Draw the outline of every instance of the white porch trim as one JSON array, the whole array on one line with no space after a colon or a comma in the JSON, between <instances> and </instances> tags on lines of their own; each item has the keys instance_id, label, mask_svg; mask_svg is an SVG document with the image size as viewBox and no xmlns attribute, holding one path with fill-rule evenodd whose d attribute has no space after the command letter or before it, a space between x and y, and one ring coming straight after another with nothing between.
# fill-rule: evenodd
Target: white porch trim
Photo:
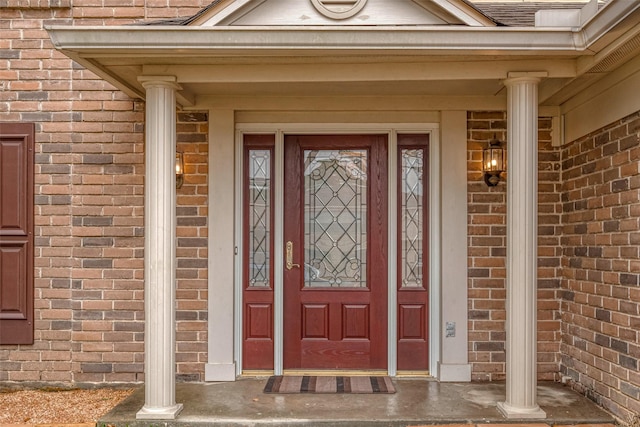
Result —
<instances>
[{"instance_id":1,"label":"white porch trim","mask_svg":"<svg viewBox=\"0 0 640 427\"><path fill-rule=\"evenodd\" d=\"M234 199L235 177L233 163L234 155L234 110L209 110L209 202L208 216L209 220L208 265L208 362L205 366L205 381L234 381L236 377L234 346L234 274L235 257L234 238L235 210Z\"/></svg>"},{"instance_id":2,"label":"white porch trim","mask_svg":"<svg viewBox=\"0 0 640 427\"><path fill-rule=\"evenodd\" d=\"M442 144L441 149L441 183L447 188L440 194L442 218L441 222L432 225L432 232L438 230L445 238L438 240L437 252L432 250L431 254L438 254L442 272L442 283L447 285L440 287L441 312L440 323L437 330L433 331L439 338L441 345L440 362L438 366L438 380L443 381L471 381L471 366L468 362L468 309L461 309L462 303L467 304L468 277L467 258L468 241L467 205L467 111L442 112L441 121ZM453 336L447 334L446 324L453 324ZM431 298L437 297L432 291Z\"/></svg>"},{"instance_id":3,"label":"white porch trim","mask_svg":"<svg viewBox=\"0 0 640 427\"><path fill-rule=\"evenodd\" d=\"M145 190L145 299L145 404L136 415L136 419L175 419L184 406L175 402L175 354L176 248L176 180L175 171L176 133L176 92L179 88L174 77L143 76L139 78L146 91L146 129L145 152L146 169Z\"/></svg>"},{"instance_id":4,"label":"white porch trim","mask_svg":"<svg viewBox=\"0 0 640 427\"><path fill-rule=\"evenodd\" d=\"M394 323L393 319L397 319L398 313L397 304L397 267L396 263L398 247L397 242L397 229L398 225L397 204L397 170L398 166L397 151L398 140L397 131L389 132L387 161L388 173L388 192L387 196L388 208L388 216L387 220L388 228L387 239L388 256L387 261L388 265L387 310L388 321L387 340L387 351L388 375L393 376L397 376L397 320Z\"/></svg>"},{"instance_id":5,"label":"white porch trim","mask_svg":"<svg viewBox=\"0 0 640 427\"><path fill-rule=\"evenodd\" d=\"M457 215L442 214L441 193L456 194L448 187L452 181L466 185L466 111L458 111L441 124L432 122L416 123L237 123L236 128L235 169L241 168L241 163L238 159L245 133L269 133L275 135L276 141L274 177L281 177L284 167L281 160L284 134L291 133L321 134L342 133L385 133L389 135L389 143L391 148L398 133L430 133L430 139L430 222L431 235L430 248L431 253L430 264L430 372L444 381L470 381L470 366L467 360L467 332L466 256L460 257L460 251L466 252L466 238L453 240L449 245L456 253L445 256L446 266L442 265L441 246L441 224L449 230L458 230L466 237L466 214L461 212ZM236 373L241 374L242 305L238 303L242 296L241 275L235 274L235 330ZM443 336L440 328L444 317L457 319L458 331L454 345L448 344L445 351L441 351ZM282 326L282 289L282 276L276 266L275 288L275 338L281 337L276 329ZM447 307L443 309L440 273L444 270L450 275L458 274L457 285L447 291ZM395 333L389 333L388 371L391 376L396 374L396 350ZM389 307L395 303L395 285L396 263L390 246L389 276L394 278L390 285ZM275 374L282 373L282 339L275 339ZM276 214L282 202L283 189L278 190L277 184L275 188ZM449 162L451 156L456 157L454 164L465 166L448 169L440 166L443 161ZM234 248L241 248L241 233L236 230ZM395 321L391 322L395 307L389 311L390 331L395 328ZM466 212L466 196L453 205L465 205L462 212ZM276 248L281 229L276 219ZM236 257L235 272L240 271L241 257ZM242 197L241 188L236 184L236 201ZM390 200L390 212L395 212L396 199ZM216 169L212 167L211 181L217 180ZM450 146L444 149L440 143L442 138ZM277 266L283 265L280 258L275 260ZM442 149L448 157L441 159ZM281 252L276 249L274 256L278 257ZM432 113L424 112L425 117L431 117ZM388 176L395 176L394 171L390 171ZM236 219L235 226L239 228L240 224ZM395 242L395 232L390 243ZM236 178L242 174L236 170ZM457 175L453 180L452 173Z\"/></svg>"}]
</instances>

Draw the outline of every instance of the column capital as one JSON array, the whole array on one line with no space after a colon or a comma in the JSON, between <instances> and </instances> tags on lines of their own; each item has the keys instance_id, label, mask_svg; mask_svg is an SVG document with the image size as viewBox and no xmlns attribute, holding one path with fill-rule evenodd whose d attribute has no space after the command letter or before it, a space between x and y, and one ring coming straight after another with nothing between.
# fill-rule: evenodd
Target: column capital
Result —
<instances>
[{"instance_id":1,"label":"column capital","mask_svg":"<svg viewBox=\"0 0 640 427\"><path fill-rule=\"evenodd\" d=\"M539 83L542 78L548 77L548 72L544 71L526 72L508 72L507 77L503 82L506 86L508 86L520 83Z\"/></svg>"},{"instance_id":2,"label":"column capital","mask_svg":"<svg viewBox=\"0 0 640 427\"><path fill-rule=\"evenodd\" d=\"M181 90L182 88L177 82L177 78L174 76L151 76L141 75L143 76L138 76L137 80L141 83L144 88L147 89L154 87L171 88L177 90Z\"/></svg>"}]
</instances>

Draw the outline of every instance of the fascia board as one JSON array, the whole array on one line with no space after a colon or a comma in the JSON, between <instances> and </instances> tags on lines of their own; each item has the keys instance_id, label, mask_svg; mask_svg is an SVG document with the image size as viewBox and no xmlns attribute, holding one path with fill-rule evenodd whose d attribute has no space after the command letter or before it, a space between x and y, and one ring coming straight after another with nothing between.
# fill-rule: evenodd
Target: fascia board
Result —
<instances>
[{"instance_id":1,"label":"fascia board","mask_svg":"<svg viewBox=\"0 0 640 427\"><path fill-rule=\"evenodd\" d=\"M56 49L66 52L73 52L84 57L107 55L133 54L190 56L196 54L209 54L240 53L244 55L299 51L312 56L327 51L390 52L407 53L412 51L441 53L445 52L483 54L538 54L582 52L585 48L581 38L569 28L556 28L446 27L442 28L426 27L401 28L397 27L231 27L177 27L171 26L145 27L117 26L112 27L96 26L48 26L47 30Z\"/></svg>"},{"instance_id":2,"label":"fascia board","mask_svg":"<svg viewBox=\"0 0 640 427\"><path fill-rule=\"evenodd\" d=\"M254 0L227 0L208 11L207 11L189 24L190 26L211 25L215 25L222 20L233 14L248 3L252 2Z\"/></svg>"},{"instance_id":3,"label":"fascia board","mask_svg":"<svg viewBox=\"0 0 640 427\"><path fill-rule=\"evenodd\" d=\"M266 0L236 0L227 7L219 12L214 14L213 13L207 14L202 18L191 24L193 26L197 26L210 27L220 25L227 25L243 16L263 3Z\"/></svg>"},{"instance_id":4,"label":"fascia board","mask_svg":"<svg viewBox=\"0 0 640 427\"><path fill-rule=\"evenodd\" d=\"M640 19L640 2L634 1L611 1L594 16L583 25L580 31L585 47L590 50L596 52L604 48L610 43L619 37L624 32L638 23L638 19ZM637 19L628 19L635 15Z\"/></svg>"}]
</instances>

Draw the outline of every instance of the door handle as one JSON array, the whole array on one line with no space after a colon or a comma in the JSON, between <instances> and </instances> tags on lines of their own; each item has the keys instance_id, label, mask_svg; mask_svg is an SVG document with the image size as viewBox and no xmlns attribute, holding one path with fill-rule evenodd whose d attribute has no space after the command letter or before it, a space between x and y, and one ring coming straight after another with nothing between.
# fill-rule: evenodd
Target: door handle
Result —
<instances>
[{"instance_id":1,"label":"door handle","mask_svg":"<svg viewBox=\"0 0 640 427\"><path fill-rule=\"evenodd\" d=\"M295 267L300 268L300 265L298 264L293 263L293 242L291 241L287 241L286 244L286 270L290 270Z\"/></svg>"}]
</instances>

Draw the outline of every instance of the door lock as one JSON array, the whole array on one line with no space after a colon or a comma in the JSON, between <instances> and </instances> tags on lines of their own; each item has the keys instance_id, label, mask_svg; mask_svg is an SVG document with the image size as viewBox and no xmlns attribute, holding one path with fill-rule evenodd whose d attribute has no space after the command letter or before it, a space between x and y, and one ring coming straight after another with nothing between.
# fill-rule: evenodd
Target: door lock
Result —
<instances>
[{"instance_id":1,"label":"door lock","mask_svg":"<svg viewBox=\"0 0 640 427\"><path fill-rule=\"evenodd\" d=\"M291 241L287 241L286 244L286 269L289 270L293 269L295 267L300 268L300 265L298 264L293 263L293 242Z\"/></svg>"}]
</instances>

